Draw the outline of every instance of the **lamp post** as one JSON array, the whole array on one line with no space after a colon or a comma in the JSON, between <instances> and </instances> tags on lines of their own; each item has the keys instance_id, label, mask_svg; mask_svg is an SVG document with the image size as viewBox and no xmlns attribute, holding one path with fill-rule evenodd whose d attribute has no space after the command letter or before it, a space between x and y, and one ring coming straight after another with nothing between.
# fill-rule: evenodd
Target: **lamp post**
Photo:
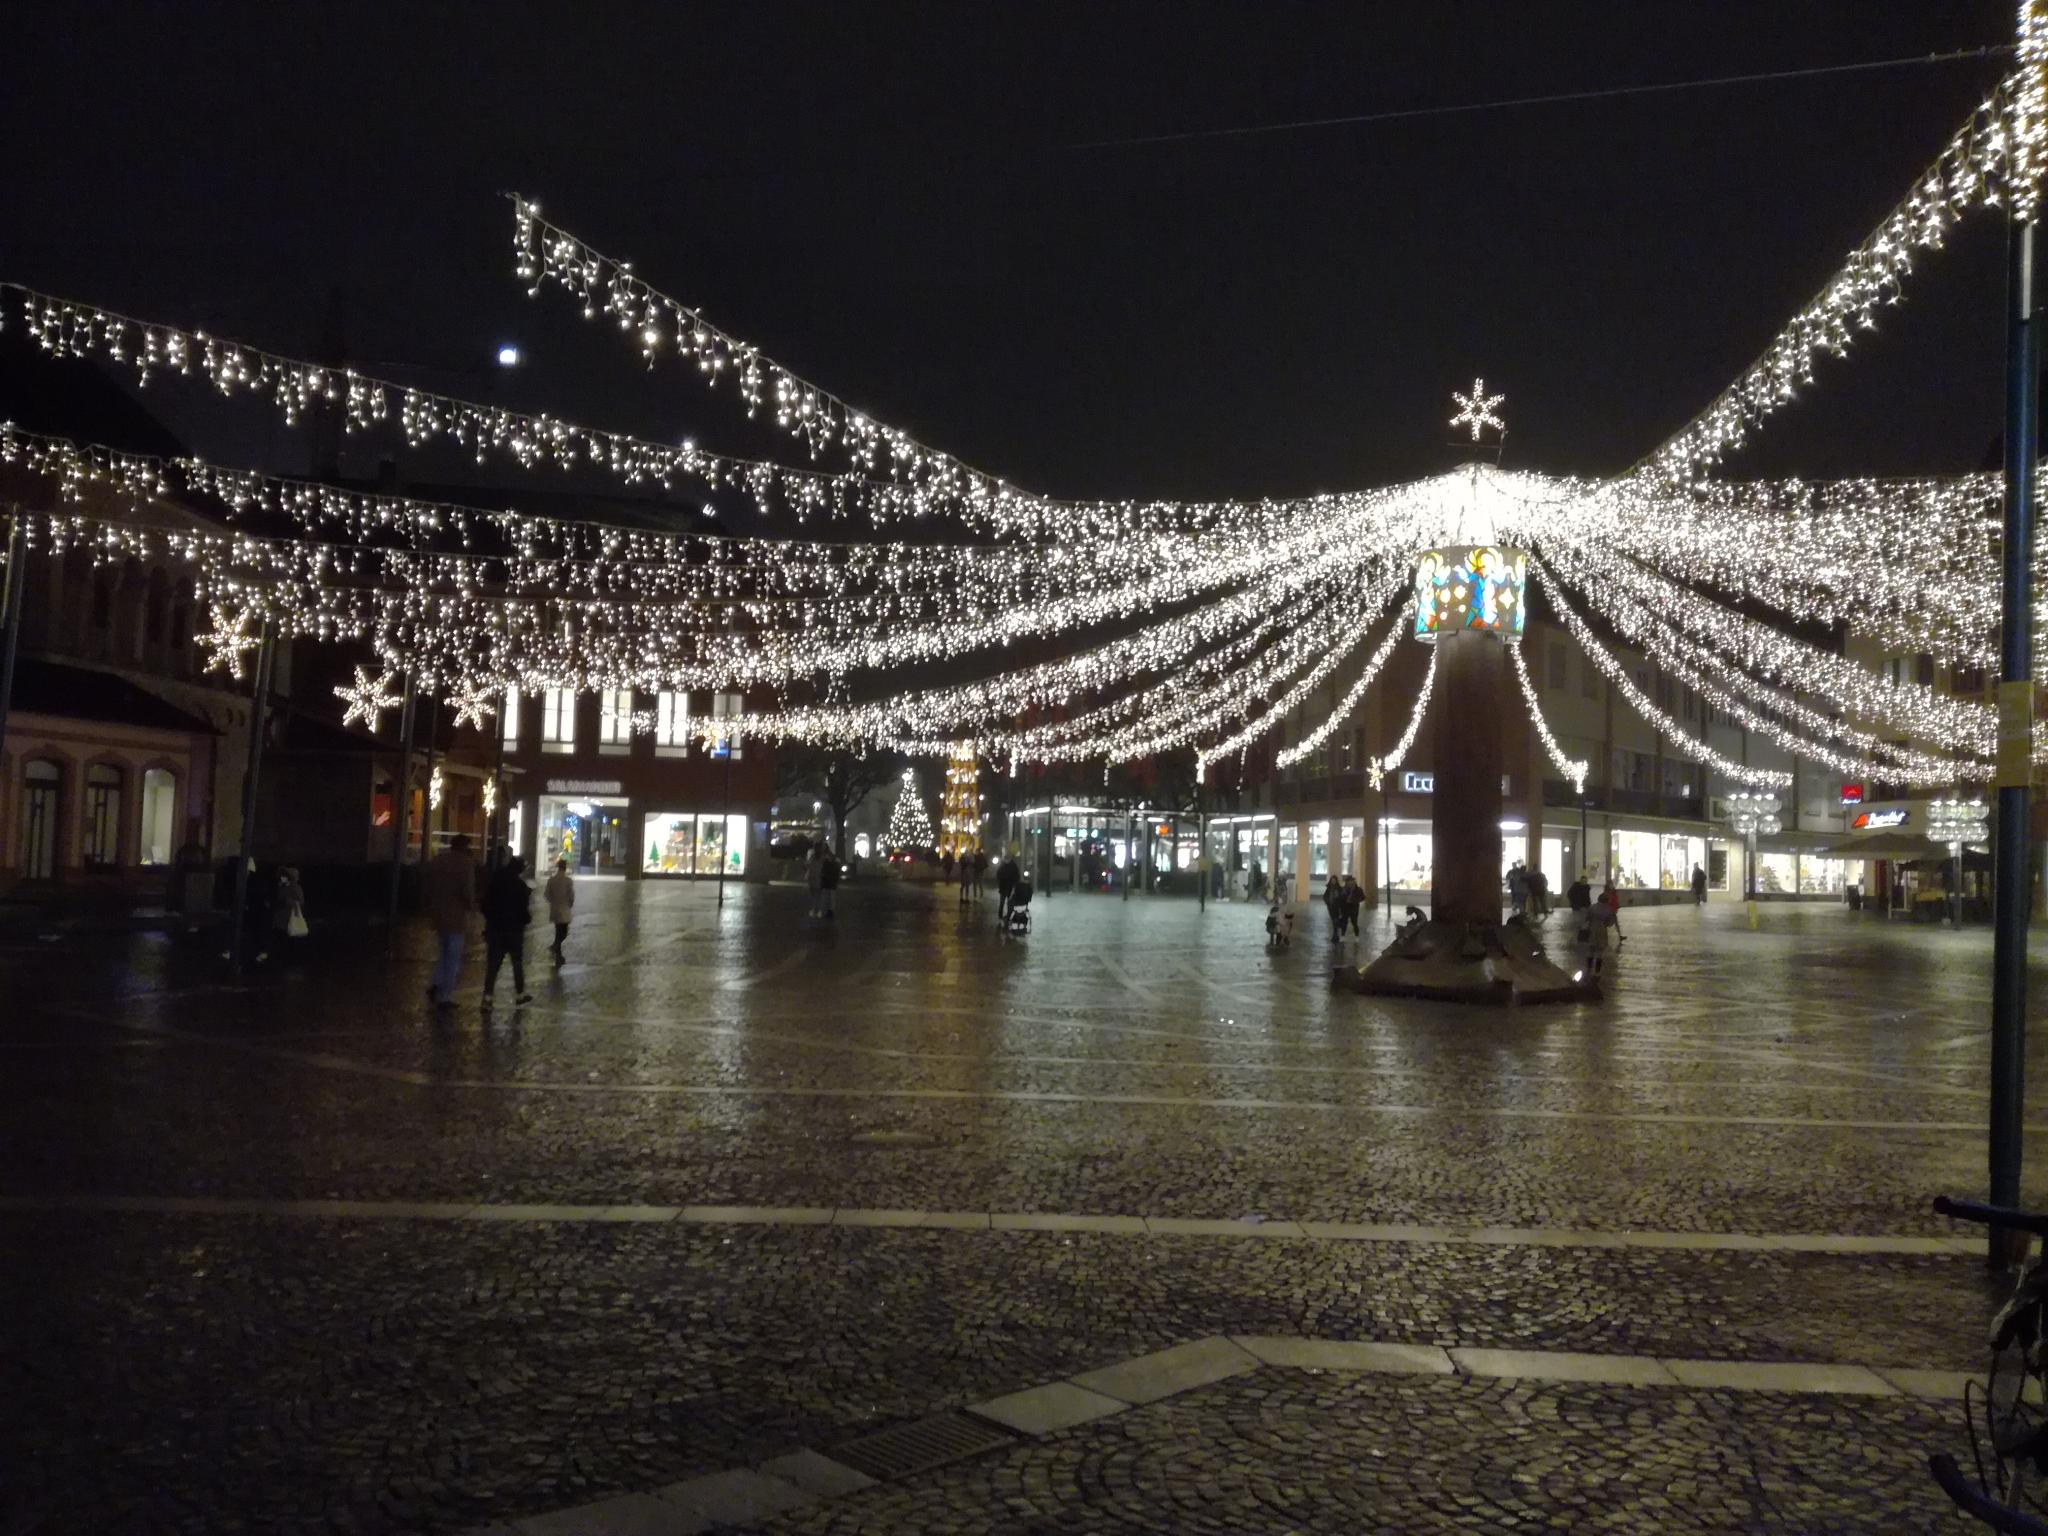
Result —
<instances>
[{"instance_id":1,"label":"lamp post","mask_svg":"<svg viewBox=\"0 0 2048 1536\"><path fill-rule=\"evenodd\" d=\"M1756 881L1757 839L1759 834L1773 834L1781 830L1778 815L1780 804L1777 795L1758 791L1741 791L1730 796L1730 826L1744 837L1746 859L1745 896L1749 925L1753 931L1757 926Z\"/></svg>"},{"instance_id":2,"label":"lamp post","mask_svg":"<svg viewBox=\"0 0 2048 1536\"><path fill-rule=\"evenodd\" d=\"M1960 928L1961 860L1965 844L1982 844L1988 836L1989 809L1982 800L1938 799L1929 802L1927 826L1930 839L1948 845L1952 869L1951 887L1949 903L1952 927Z\"/></svg>"}]
</instances>

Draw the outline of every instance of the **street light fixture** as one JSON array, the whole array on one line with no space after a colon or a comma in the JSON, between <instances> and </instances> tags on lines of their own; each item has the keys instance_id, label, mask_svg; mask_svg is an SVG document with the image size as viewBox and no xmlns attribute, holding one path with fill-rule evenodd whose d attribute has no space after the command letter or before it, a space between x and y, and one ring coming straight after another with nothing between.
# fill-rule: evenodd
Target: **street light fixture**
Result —
<instances>
[{"instance_id":1,"label":"street light fixture","mask_svg":"<svg viewBox=\"0 0 2048 1536\"><path fill-rule=\"evenodd\" d=\"M1759 834L1775 834L1782 828L1777 814L1781 803L1776 795L1766 792L1743 791L1731 795L1729 801L1731 828L1745 838L1746 861L1745 892L1749 925L1753 930L1757 927L1756 888L1757 838Z\"/></svg>"},{"instance_id":2,"label":"street light fixture","mask_svg":"<svg viewBox=\"0 0 2048 1536\"><path fill-rule=\"evenodd\" d=\"M523 361L523 353L517 345L507 343L502 345L497 349L496 360L499 366L508 368L519 367Z\"/></svg>"},{"instance_id":3,"label":"street light fixture","mask_svg":"<svg viewBox=\"0 0 2048 1536\"><path fill-rule=\"evenodd\" d=\"M1952 865L1950 912L1952 926L1960 928L1961 858L1964 844L1983 844L1988 836L1989 807L1981 800L1937 799L1928 803L1928 825L1929 839L1948 845Z\"/></svg>"}]
</instances>

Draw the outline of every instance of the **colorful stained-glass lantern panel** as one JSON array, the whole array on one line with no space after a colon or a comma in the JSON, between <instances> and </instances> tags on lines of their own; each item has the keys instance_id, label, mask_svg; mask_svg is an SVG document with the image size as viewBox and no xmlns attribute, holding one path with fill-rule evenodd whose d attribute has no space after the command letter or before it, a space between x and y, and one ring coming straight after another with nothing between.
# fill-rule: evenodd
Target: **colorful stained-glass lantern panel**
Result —
<instances>
[{"instance_id":1,"label":"colorful stained-glass lantern panel","mask_svg":"<svg viewBox=\"0 0 2048 1536\"><path fill-rule=\"evenodd\" d=\"M1527 554L1495 545L1431 550L1418 563L1415 580L1415 637L1427 641L1444 632L1475 630L1517 639L1524 632Z\"/></svg>"}]
</instances>

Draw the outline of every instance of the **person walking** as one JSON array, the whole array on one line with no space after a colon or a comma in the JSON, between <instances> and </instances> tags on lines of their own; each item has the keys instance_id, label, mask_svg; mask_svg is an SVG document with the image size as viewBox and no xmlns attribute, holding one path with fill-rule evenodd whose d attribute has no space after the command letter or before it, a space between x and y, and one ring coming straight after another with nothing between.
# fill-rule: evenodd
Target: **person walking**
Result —
<instances>
[{"instance_id":1,"label":"person walking","mask_svg":"<svg viewBox=\"0 0 2048 1536\"><path fill-rule=\"evenodd\" d=\"M958 904L965 905L969 903L972 893L974 853L964 849L958 854Z\"/></svg>"},{"instance_id":2,"label":"person walking","mask_svg":"<svg viewBox=\"0 0 2048 1536\"><path fill-rule=\"evenodd\" d=\"M1340 933L1346 924L1354 935L1360 935L1360 918L1364 897L1364 890L1354 876L1347 874L1344 878L1342 893L1342 904L1343 918L1340 924Z\"/></svg>"},{"instance_id":3,"label":"person walking","mask_svg":"<svg viewBox=\"0 0 2048 1536\"><path fill-rule=\"evenodd\" d=\"M998 867L996 879L999 899L999 917L1005 921L1009 918L1014 893L1021 875L1020 865L1014 855L1007 854Z\"/></svg>"},{"instance_id":4,"label":"person walking","mask_svg":"<svg viewBox=\"0 0 2048 1536\"><path fill-rule=\"evenodd\" d=\"M1509 896L1512 916L1520 917L1525 914L1527 899L1527 878L1522 862L1516 859L1506 874L1506 883Z\"/></svg>"},{"instance_id":5,"label":"person walking","mask_svg":"<svg viewBox=\"0 0 2048 1536\"><path fill-rule=\"evenodd\" d=\"M972 876L974 901L980 902L984 897L984 885L985 875L990 859L985 850L977 849L972 855Z\"/></svg>"},{"instance_id":6,"label":"person walking","mask_svg":"<svg viewBox=\"0 0 2048 1536\"><path fill-rule=\"evenodd\" d=\"M1345 923L1344 900L1344 891L1334 872L1328 878L1322 899L1331 921L1331 940L1334 945L1341 939Z\"/></svg>"},{"instance_id":7,"label":"person walking","mask_svg":"<svg viewBox=\"0 0 2048 1536\"><path fill-rule=\"evenodd\" d=\"M524 953L525 931L530 921L531 888L525 879L523 859L514 854L503 863L492 879L484 901L486 961L482 1004L487 1011L492 1005L496 981L502 961L510 958L517 1006L533 1001L524 981Z\"/></svg>"},{"instance_id":8,"label":"person walking","mask_svg":"<svg viewBox=\"0 0 2048 1536\"><path fill-rule=\"evenodd\" d=\"M296 955L300 942L310 932L304 909L304 892L297 869L290 866L280 866L271 914L274 933L273 945L279 954L287 957Z\"/></svg>"},{"instance_id":9,"label":"person walking","mask_svg":"<svg viewBox=\"0 0 2048 1536\"><path fill-rule=\"evenodd\" d=\"M828 846L823 849L819 870L819 889L822 917L829 920L835 919L835 898L841 875L840 864L833 851Z\"/></svg>"},{"instance_id":10,"label":"person walking","mask_svg":"<svg viewBox=\"0 0 2048 1536\"><path fill-rule=\"evenodd\" d=\"M570 926L575 898L574 883L566 860L558 859L553 873L545 885L545 895L548 903L550 920L554 927L554 937L551 949L553 964L558 968L565 962L564 945Z\"/></svg>"},{"instance_id":11,"label":"person walking","mask_svg":"<svg viewBox=\"0 0 2048 1536\"><path fill-rule=\"evenodd\" d=\"M955 859L952 849L948 848L942 852L940 862L942 870L942 883L950 883L954 877Z\"/></svg>"},{"instance_id":12,"label":"person walking","mask_svg":"<svg viewBox=\"0 0 2048 1536\"><path fill-rule=\"evenodd\" d=\"M1549 883L1547 876L1539 866L1526 870L1525 879L1531 916L1540 922L1550 915Z\"/></svg>"},{"instance_id":13,"label":"person walking","mask_svg":"<svg viewBox=\"0 0 2048 1536\"><path fill-rule=\"evenodd\" d=\"M1606 924L1614 930L1615 940L1617 947L1626 941L1626 935L1621 932L1618 915L1621 904L1618 891L1610 878L1604 886L1598 903L1607 914Z\"/></svg>"},{"instance_id":14,"label":"person walking","mask_svg":"<svg viewBox=\"0 0 2048 1536\"><path fill-rule=\"evenodd\" d=\"M468 920L477 907L477 875L466 835L457 835L426 867L423 880L424 906L437 936L437 958L428 990L436 1005L452 1006L467 934Z\"/></svg>"},{"instance_id":15,"label":"person walking","mask_svg":"<svg viewBox=\"0 0 2048 1536\"><path fill-rule=\"evenodd\" d=\"M1706 902L1708 881L1705 869L1696 863L1691 874L1691 886L1694 903L1701 906Z\"/></svg>"}]
</instances>

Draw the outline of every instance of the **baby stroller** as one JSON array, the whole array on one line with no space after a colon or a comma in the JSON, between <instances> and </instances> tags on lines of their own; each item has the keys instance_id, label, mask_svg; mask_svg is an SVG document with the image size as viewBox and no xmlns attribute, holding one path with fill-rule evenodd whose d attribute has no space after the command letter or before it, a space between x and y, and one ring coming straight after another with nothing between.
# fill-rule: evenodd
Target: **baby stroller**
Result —
<instances>
[{"instance_id":1,"label":"baby stroller","mask_svg":"<svg viewBox=\"0 0 2048 1536\"><path fill-rule=\"evenodd\" d=\"M1020 879L1012 891L1009 906L1004 919L1005 930L1009 932L1028 932L1031 927L1030 903L1033 895L1033 886L1028 878Z\"/></svg>"}]
</instances>

